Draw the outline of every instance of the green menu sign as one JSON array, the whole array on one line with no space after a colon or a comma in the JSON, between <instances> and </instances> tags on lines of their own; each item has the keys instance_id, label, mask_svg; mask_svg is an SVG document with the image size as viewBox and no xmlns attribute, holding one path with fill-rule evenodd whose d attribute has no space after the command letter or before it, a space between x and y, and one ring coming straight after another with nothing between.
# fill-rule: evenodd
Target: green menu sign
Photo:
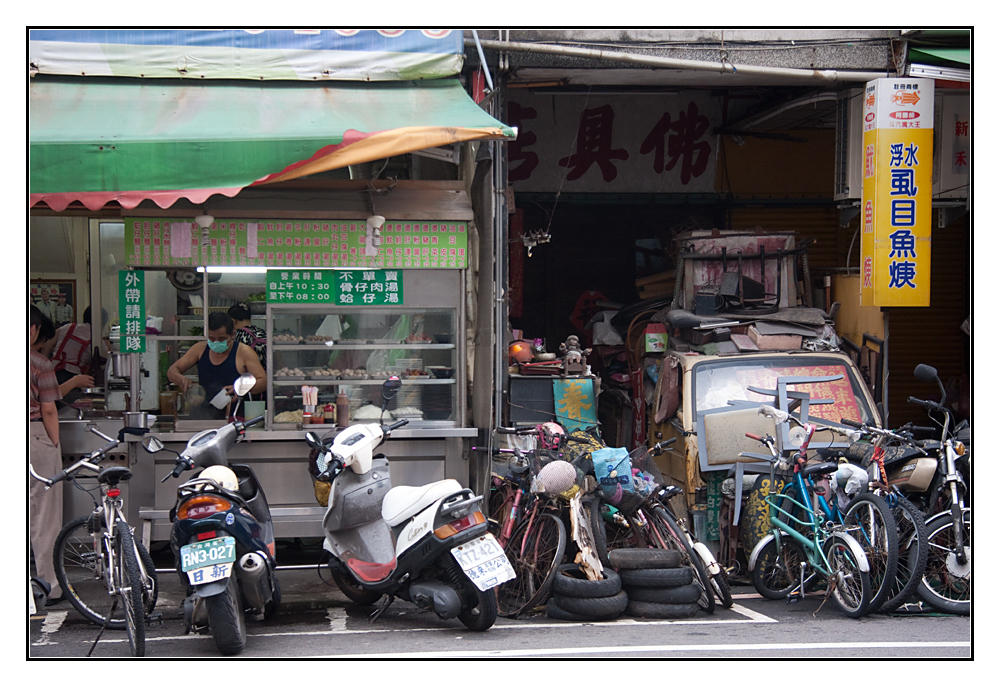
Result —
<instances>
[{"instance_id":1,"label":"green menu sign","mask_svg":"<svg viewBox=\"0 0 1000 687\"><path fill-rule=\"evenodd\" d=\"M131 266L193 267L198 266L260 266L288 268L455 269L468 267L468 223L463 221L437 221L389 220L382 227L375 255L366 255L366 221L288 221L241 219L219 219L206 228L197 227L190 218L125 218L126 263Z\"/></svg>"},{"instance_id":2,"label":"green menu sign","mask_svg":"<svg viewBox=\"0 0 1000 687\"><path fill-rule=\"evenodd\" d=\"M266 298L269 303L294 303L299 304L314 303L338 305L403 305L402 270L269 269L266 274Z\"/></svg>"},{"instance_id":3,"label":"green menu sign","mask_svg":"<svg viewBox=\"0 0 1000 687\"><path fill-rule=\"evenodd\" d=\"M144 274L140 271L121 270L119 274L119 308L120 330L120 350L124 353L145 352L145 346Z\"/></svg>"}]
</instances>

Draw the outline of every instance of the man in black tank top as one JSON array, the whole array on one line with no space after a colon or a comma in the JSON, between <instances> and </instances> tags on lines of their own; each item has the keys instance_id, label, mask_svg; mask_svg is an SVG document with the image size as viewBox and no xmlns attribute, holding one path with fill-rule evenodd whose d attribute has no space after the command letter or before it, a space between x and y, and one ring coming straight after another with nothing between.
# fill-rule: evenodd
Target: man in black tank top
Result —
<instances>
[{"instance_id":1,"label":"man in black tank top","mask_svg":"<svg viewBox=\"0 0 1000 687\"><path fill-rule=\"evenodd\" d=\"M185 393L194 382L184 375L191 368L197 366L199 383L205 390L204 402L198 406L187 409L192 419L224 419L227 415L227 408L219 409L211 405L211 400L222 390L233 396L233 383L241 374L250 373L257 379L250 393L262 393L266 388L266 375L253 349L234 340L234 322L227 313L214 312L209 315L207 341L199 341L168 369L167 377Z\"/></svg>"}]
</instances>

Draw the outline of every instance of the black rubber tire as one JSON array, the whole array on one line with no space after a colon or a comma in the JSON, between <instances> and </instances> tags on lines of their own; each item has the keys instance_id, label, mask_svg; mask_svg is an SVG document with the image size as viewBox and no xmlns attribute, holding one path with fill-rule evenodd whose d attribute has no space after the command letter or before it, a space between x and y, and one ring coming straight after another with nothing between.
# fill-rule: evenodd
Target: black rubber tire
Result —
<instances>
[{"instance_id":1,"label":"black rubber tire","mask_svg":"<svg viewBox=\"0 0 1000 687\"><path fill-rule=\"evenodd\" d=\"M698 602L703 611L709 614L715 613L715 596L707 570L701 557L693 549L688 538L670 512L662 507L658 506L646 513L653 537L651 542L654 547L678 550L682 553L681 565L689 565L695 569L695 581L702 586L702 593Z\"/></svg>"},{"instance_id":2,"label":"black rubber tire","mask_svg":"<svg viewBox=\"0 0 1000 687\"><path fill-rule=\"evenodd\" d=\"M64 594L74 608L87 620L103 627L112 606L113 597L109 594L102 572L107 560L103 555L104 547L100 531L94 536L89 532L88 524L92 519L91 515L74 518L63 527L56 540L53 551L53 561L57 579ZM107 626L112 629L120 630L126 627L120 602Z\"/></svg>"},{"instance_id":3,"label":"black rubber tire","mask_svg":"<svg viewBox=\"0 0 1000 687\"><path fill-rule=\"evenodd\" d=\"M140 573L145 573L145 583L143 591L143 603L147 617L152 612L158 599L159 585L154 563L149 553L143 545L141 541L135 539L135 544L141 566Z\"/></svg>"},{"instance_id":4,"label":"black rubber tire","mask_svg":"<svg viewBox=\"0 0 1000 687\"><path fill-rule=\"evenodd\" d=\"M609 552L609 562L611 566L619 570L660 569L677 568L681 566L683 556L680 551L664 549L636 548L623 548Z\"/></svg>"},{"instance_id":5,"label":"black rubber tire","mask_svg":"<svg viewBox=\"0 0 1000 687\"><path fill-rule=\"evenodd\" d=\"M517 528L505 548L505 552L517 576L495 587L497 596L499 613L506 617L515 617L543 604L546 600L566 549L567 535L565 526L559 518L550 513L544 513L532 519L529 513L526 518Z\"/></svg>"},{"instance_id":6,"label":"black rubber tire","mask_svg":"<svg viewBox=\"0 0 1000 687\"><path fill-rule=\"evenodd\" d=\"M874 494L860 494L851 501L844 513L843 519L850 535L861 544L868 559L872 598L870 604L870 613L879 610L888 598L896 578L899 544L895 517L887 502L882 498Z\"/></svg>"},{"instance_id":7,"label":"black rubber tire","mask_svg":"<svg viewBox=\"0 0 1000 687\"><path fill-rule=\"evenodd\" d=\"M758 554L751 575L752 584L759 595L771 600L783 600L800 582L800 562L808 560L801 546L789 536L781 536L779 549L778 539L772 538Z\"/></svg>"},{"instance_id":8,"label":"black rubber tire","mask_svg":"<svg viewBox=\"0 0 1000 687\"><path fill-rule=\"evenodd\" d=\"M467 629L477 632L483 632L493 626L498 616L497 601L496 596L492 589L482 591L469 582L467 589L466 603L475 602L459 613L458 618Z\"/></svg>"},{"instance_id":9,"label":"black rubber tire","mask_svg":"<svg viewBox=\"0 0 1000 687\"><path fill-rule=\"evenodd\" d=\"M896 523L899 542L899 554L897 562L896 576L888 598L878 612L888 613L896 610L911 599L915 595L917 587L921 584L927 562L929 546L924 515L914 504L898 493L892 510Z\"/></svg>"},{"instance_id":10,"label":"black rubber tire","mask_svg":"<svg viewBox=\"0 0 1000 687\"><path fill-rule=\"evenodd\" d=\"M603 571L604 579L600 580L589 580L579 564L574 563L561 565L552 585L552 594L582 598L597 598L615 596L621 589L622 585L620 575L612 569L607 568Z\"/></svg>"},{"instance_id":11,"label":"black rubber tire","mask_svg":"<svg viewBox=\"0 0 1000 687\"><path fill-rule=\"evenodd\" d=\"M834 585L833 597L843 613L851 618L860 618L872 611L871 605L872 595L870 574L862 571L852 549L837 537L830 537L823 543L823 550L830 564L834 576L843 580Z\"/></svg>"},{"instance_id":12,"label":"black rubber tire","mask_svg":"<svg viewBox=\"0 0 1000 687\"><path fill-rule=\"evenodd\" d=\"M728 609L732 607L734 602L731 592L731 588L728 581L728 576L725 569L721 569L716 575L710 575L710 580L714 592L719 602L722 607Z\"/></svg>"},{"instance_id":13,"label":"black rubber tire","mask_svg":"<svg viewBox=\"0 0 1000 687\"><path fill-rule=\"evenodd\" d=\"M371 606L381 599L383 593L364 589L346 573L343 573L338 570L331 570L333 580L342 593L351 601L360 605Z\"/></svg>"},{"instance_id":14,"label":"black rubber tire","mask_svg":"<svg viewBox=\"0 0 1000 687\"><path fill-rule=\"evenodd\" d=\"M664 569L624 570L619 572L623 586L626 590L631 587L674 587L687 585L692 583L694 578L694 571L689 565L684 567Z\"/></svg>"},{"instance_id":15,"label":"black rubber tire","mask_svg":"<svg viewBox=\"0 0 1000 687\"><path fill-rule=\"evenodd\" d=\"M588 517L593 535L595 545L596 553L603 566L607 568L610 564L606 525L601 514L601 502L597 499L592 499L589 503L585 503L583 507Z\"/></svg>"},{"instance_id":16,"label":"black rubber tire","mask_svg":"<svg viewBox=\"0 0 1000 687\"><path fill-rule=\"evenodd\" d=\"M116 525L117 535L115 542L117 565L116 581L120 595L119 602L123 608L126 633L132 656L142 658L145 654L145 632L144 579L141 574L131 531L126 522L118 521Z\"/></svg>"},{"instance_id":17,"label":"black rubber tire","mask_svg":"<svg viewBox=\"0 0 1000 687\"><path fill-rule=\"evenodd\" d=\"M204 599L209 618L209 625L212 636L220 653L227 656L239 654L245 647L246 641L246 623L241 601L237 578L233 573L224 592Z\"/></svg>"},{"instance_id":18,"label":"black rubber tire","mask_svg":"<svg viewBox=\"0 0 1000 687\"><path fill-rule=\"evenodd\" d=\"M950 511L943 511L929 518L926 523L929 546L929 555L924 575L916 590L918 598L939 611L967 616L971 613L972 585L971 559L972 553L972 516L971 509L965 509L962 514L964 547L969 557L968 575L955 574L957 563L952 552L954 548L952 531L953 517Z\"/></svg>"},{"instance_id":19,"label":"black rubber tire","mask_svg":"<svg viewBox=\"0 0 1000 687\"><path fill-rule=\"evenodd\" d=\"M692 584L676 587L665 587L661 588L649 587L629 587L626 591L631 601L671 604L696 604L701 594L700 586L692 581Z\"/></svg>"},{"instance_id":20,"label":"black rubber tire","mask_svg":"<svg viewBox=\"0 0 1000 687\"><path fill-rule=\"evenodd\" d=\"M608 597L586 598L553 595L551 600L558 606L565 611L595 620L609 620L617 618L624 612L629 600L625 591L620 591L616 594Z\"/></svg>"},{"instance_id":21,"label":"black rubber tire","mask_svg":"<svg viewBox=\"0 0 1000 687\"><path fill-rule=\"evenodd\" d=\"M584 615L569 613L557 605L554 598L550 598L546 604L545 609L546 616L550 618L567 621L582 622L593 622L594 619Z\"/></svg>"},{"instance_id":22,"label":"black rubber tire","mask_svg":"<svg viewBox=\"0 0 1000 687\"><path fill-rule=\"evenodd\" d=\"M637 601L629 601L626 608L626 614L635 617L657 619L684 619L693 617L697 615L700 607L697 602L686 604L661 604Z\"/></svg>"}]
</instances>

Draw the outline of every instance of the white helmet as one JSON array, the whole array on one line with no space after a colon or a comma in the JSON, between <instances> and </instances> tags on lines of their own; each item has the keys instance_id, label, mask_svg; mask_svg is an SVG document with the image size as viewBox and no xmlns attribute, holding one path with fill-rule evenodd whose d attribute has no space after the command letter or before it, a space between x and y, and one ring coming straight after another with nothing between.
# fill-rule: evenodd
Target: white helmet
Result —
<instances>
[{"instance_id":1,"label":"white helmet","mask_svg":"<svg viewBox=\"0 0 1000 687\"><path fill-rule=\"evenodd\" d=\"M541 468L532 485L532 491L536 493L555 494L560 494L574 486L577 475L575 467L566 461L556 460Z\"/></svg>"},{"instance_id":2,"label":"white helmet","mask_svg":"<svg viewBox=\"0 0 1000 687\"><path fill-rule=\"evenodd\" d=\"M200 478L212 480L224 489L233 492L238 491L238 480L234 472L226 466L217 465L211 466L202 471L199 476Z\"/></svg>"}]
</instances>

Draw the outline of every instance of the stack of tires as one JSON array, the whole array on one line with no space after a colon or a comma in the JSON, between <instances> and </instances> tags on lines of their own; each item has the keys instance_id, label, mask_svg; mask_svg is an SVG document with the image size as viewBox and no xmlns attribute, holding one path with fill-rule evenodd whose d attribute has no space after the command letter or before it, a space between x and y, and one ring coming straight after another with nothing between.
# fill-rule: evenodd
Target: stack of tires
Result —
<instances>
[{"instance_id":1,"label":"stack of tires","mask_svg":"<svg viewBox=\"0 0 1000 687\"><path fill-rule=\"evenodd\" d=\"M552 585L552 595L546 605L546 615L551 618L570 621L593 621L612 620L618 618L625 610L629 600L622 588L622 581L618 574L610 568L605 568L603 580L589 580L579 563L561 565Z\"/></svg>"},{"instance_id":2,"label":"stack of tires","mask_svg":"<svg viewBox=\"0 0 1000 687\"><path fill-rule=\"evenodd\" d=\"M609 554L610 565L618 571L623 590L628 598L626 613L632 617L663 619L676 619L689 618L697 615L699 609L698 600L701 594L701 588L695 581L693 567L681 566L681 553L673 550L638 548L613 549Z\"/></svg>"}]
</instances>

